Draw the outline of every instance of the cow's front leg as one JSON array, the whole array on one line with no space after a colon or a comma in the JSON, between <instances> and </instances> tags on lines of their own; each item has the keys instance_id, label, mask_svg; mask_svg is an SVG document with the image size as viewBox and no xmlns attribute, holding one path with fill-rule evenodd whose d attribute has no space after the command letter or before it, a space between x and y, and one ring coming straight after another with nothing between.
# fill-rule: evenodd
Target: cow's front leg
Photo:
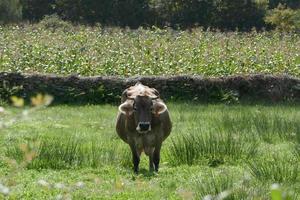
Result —
<instances>
[{"instance_id":1,"label":"cow's front leg","mask_svg":"<svg viewBox=\"0 0 300 200\"><path fill-rule=\"evenodd\" d=\"M149 157L149 171L153 172L154 170L154 164L153 160L154 156L153 158L154 152L154 147L147 147L144 149L147 156L148 155Z\"/></svg>"},{"instance_id":2,"label":"cow's front leg","mask_svg":"<svg viewBox=\"0 0 300 200\"><path fill-rule=\"evenodd\" d=\"M134 145L130 145L130 146L132 153L132 159L134 167L134 172L137 173L138 173L139 169L140 157L140 155Z\"/></svg>"},{"instance_id":3,"label":"cow's front leg","mask_svg":"<svg viewBox=\"0 0 300 200\"><path fill-rule=\"evenodd\" d=\"M153 158L153 154L152 152L149 156L149 171L152 172L154 171L154 165Z\"/></svg>"}]
</instances>

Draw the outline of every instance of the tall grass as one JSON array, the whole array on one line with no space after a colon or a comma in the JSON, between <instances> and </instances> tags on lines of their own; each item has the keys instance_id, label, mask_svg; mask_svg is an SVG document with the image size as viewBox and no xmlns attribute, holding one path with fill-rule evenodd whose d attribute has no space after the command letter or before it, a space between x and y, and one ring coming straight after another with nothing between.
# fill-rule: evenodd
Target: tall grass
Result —
<instances>
[{"instance_id":1,"label":"tall grass","mask_svg":"<svg viewBox=\"0 0 300 200\"><path fill-rule=\"evenodd\" d=\"M289 116L285 115L279 111L279 113L273 112L269 113L264 111L256 110L244 112L239 112L234 115L224 112L222 114L220 119L218 119L218 128L222 130L223 129L230 132L244 134L252 140L262 140L269 143L273 143L277 141L287 140L291 141L295 141L300 130L299 123L300 125L300 118L299 113L293 113Z\"/></svg>"},{"instance_id":2,"label":"tall grass","mask_svg":"<svg viewBox=\"0 0 300 200\"><path fill-rule=\"evenodd\" d=\"M196 193L197 199L204 199L219 200L223 199L230 200L249 200L254 198L259 197L259 199L265 199L267 196L265 192L267 190L264 188L256 188L250 187L252 180L246 178L239 175L238 171L236 173L224 170L219 171L212 171L208 172L206 177L201 176L197 176L193 179L193 183Z\"/></svg>"},{"instance_id":3,"label":"tall grass","mask_svg":"<svg viewBox=\"0 0 300 200\"><path fill-rule=\"evenodd\" d=\"M196 131L190 134L186 134L172 139L172 142L169 148L169 158L172 164L186 164L190 165L195 164L200 161L206 160L210 166L216 166L223 163L228 160L232 161L236 161L240 159L247 159L251 156L255 156L257 145L255 142L249 143L244 140L240 136L231 134L230 132L220 133L217 132L213 133L204 133Z\"/></svg>"},{"instance_id":4,"label":"tall grass","mask_svg":"<svg viewBox=\"0 0 300 200\"><path fill-rule=\"evenodd\" d=\"M197 196L199 199L203 199L206 197L211 197L211 198L219 196L217 195L222 195L222 194L227 197L223 198L229 199L229 197L231 197L230 199L236 199L232 193L231 189L234 187L234 182L235 182L233 177L227 174L216 174L212 172L208 174L210 178L206 179L202 179L200 176L196 178L195 178L194 182Z\"/></svg>"},{"instance_id":5,"label":"tall grass","mask_svg":"<svg viewBox=\"0 0 300 200\"><path fill-rule=\"evenodd\" d=\"M28 166L28 168L35 169L43 169L47 168L54 169L64 169L82 167L100 167L106 165L117 165L128 166L131 161L130 155L127 149L121 147L117 144L109 143L97 140L90 139L90 141L84 141L88 138L83 139L79 137L73 136L51 136L49 137L42 137L37 139L38 143L36 143L35 150L36 156ZM23 153L20 148L20 144L16 143L18 144L13 144L8 148L6 153L8 157L12 157L17 159L19 161L23 161ZM31 141L27 141L30 145Z\"/></svg>"},{"instance_id":6,"label":"tall grass","mask_svg":"<svg viewBox=\"0 0 300 200\"><path fill-rule=\"evenodd\" d=\"M198 164L204 164L214 167L224 164L236 164L255 157L258 151L260 156L264 151L264 142L271 142L275 144L284 142L293 143L292 147L297 146L299 137L299 125L298 120L299 112L292 108L289 112L285 112L283 108L279 107L270 109L266 107L216 106L189 105L189 110L185 109L187 105L169 104L174 126L171 136L166 141L163 146L162 159L172 165L185 164L191 165ZM98 110L84 107L80 108L87 111L78 112L69 107L62 107L63 113L57 114L55 107L44 113L42 112L31 120L34 125L27 124L16 126L16 130L22 130L22 134L14 134L6 139L7 153L10 157L20 159L19 143L37 141L36 151L38 155L31 164L31 168L59 168L82 167L86 166L95 167L105 164L114 164L119 163L126 166L131 166L131 158L128 145L119 140L114 130L115 114L109 105ZM39 119L42 114L53 116ZM41 130L43 133L38 134Z\"/></svg>"},{"instance_id":7,"label":"tall grass","mask_svg":"<svg viewBox=\"0 0 300 200\"><path fill-rule=\"evenodd\" d=\"M267 181L280 183L289 182L296 183L299 179L299 167L296 160L294 159L291 160L274 155L270 157L272 158L266 159L261 159L259 160L255 159L249 162L248 161L248 166L251 173L255 178L263 182Z\"/></svg>"},{"instance_id":8,"label":"tall grass","mask_svg":"<svg viewBox=\"0 0 300 200\"><path fill-rule=\"evenodd\" d=\"M197 199L222 200L242 200L265 199L270 199L274 200L279 199L285 200L294 199L298 199L299 195L298 192L294 192L291 188L286 187L280 184L274 184L278 187L281 185L284 189L277 188L278 193L274 193L275 189L272 189L272 195L269 194L271 184L264 182L259 183L256 179L238 174L240 172L221 169L222 170L209 171L208 173L195 176L192 180L193 187L195 191L195 195Z\"/></svg>"}]
</instances>

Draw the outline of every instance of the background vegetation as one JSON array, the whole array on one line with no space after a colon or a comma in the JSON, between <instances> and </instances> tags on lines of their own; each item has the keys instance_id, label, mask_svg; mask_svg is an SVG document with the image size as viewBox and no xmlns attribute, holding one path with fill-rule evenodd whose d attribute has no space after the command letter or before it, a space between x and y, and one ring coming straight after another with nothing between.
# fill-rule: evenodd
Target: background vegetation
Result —
<instances>
[{"instance_id":1,"label":"background vegetation","mask_svg":"<svg viewBox=\"0 0 300 200\"><path fill-rule=\"evenodd\" d=\"M248 33L232 32L228 33L204 31L198 28L187 31L177 31L169 29L147 29L141 28L136 30L79 26L73 26L67 22L60 20L56 15L43 20L38 24L33 25L0 27L0 71L34 73L32 72L63 74L78 74L87 76L94 75L116 75L120 76L147 75L167 75L190 74L199 74L207 76L223 76L237 74L253 74L257 73L274 74L286 74L300 77L300 34L287 34L276 32L259 32L253 31Z\"/></svg>"},{"instance_id":2,"label":"background vegetation","mask_svg":"<svg viewBox=\"0 0 300 200\"><path fill-rule=\"evenodd\" d=\"M0 25L5 23L14 22L20 21L22 18L22 7L19 0L1 0L0 3Z\"/></svg>"},{"instance_id":3,"label":"background vegetation","mask_svg":"<svg viewBox=\"0 0 300 200\"><path fill-rule=\"evenodd\" d=\"M116 26L136 28L140 26L144 26L150 27L154 25L160 27L169 26L175 28L186 28L196 26L217 28L225 30L249 30L253 27L260 29L264 27L271 28L266 22L274 26L280 25L264 20L266 15L270 15L277 6L285 6L296 11L300 6L299 0L246 0L242 1L238 0L201 0L203 1L193 0L186 1L178 0L127 0L123 1L117 0L102 0L100 1L92 0L87 1L75 0L16 0L10 1L6 0L2 0L0 4L0 8L2 12L0 19L3 22L9 22L22 19L36 22L40 20L46 15L57 13L62 19L78 23L92 24L99 23L103 25ZM298 17L293 17L292 23L300 23ZM282 11L283 15L287 13Z\"/></svg>"}]
</instances>

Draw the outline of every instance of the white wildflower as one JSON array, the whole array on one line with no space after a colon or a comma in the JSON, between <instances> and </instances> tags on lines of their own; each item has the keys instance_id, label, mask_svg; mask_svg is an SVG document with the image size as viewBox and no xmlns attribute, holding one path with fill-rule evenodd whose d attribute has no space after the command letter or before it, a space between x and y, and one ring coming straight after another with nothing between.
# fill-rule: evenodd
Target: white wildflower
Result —
<instances>
[{"instance_id":1,"label":"white wildflower","mask_svg":"<svg viewBox=\"0 0 300 200\"><path fill-rule=\"evenodd\" d=\"M5 109L4 108L0 106L0 113L4 113L5 111Z\"/></svg>"},{"instance_id":2,"label":"white wildflower","mask_svg":"<svg viewBox=\"0 0 300 200\"><path fill-rule=\"evenodd\" d=\"M275 183L271 185L271 190L278 190L280 187L281 186L277 183Z\"/></svg>"},{"instance_id":3,"label":"white wildflower","mask_svg":"<svg viewBox=\"0 0 300 200\"><path fill-rule=\"evenodd\" d=\"M65 185L61 183L57 183L53 186L58 189L62 189L66 186Z\"/></svg>"},{"instance_id":4,"label":"white wildflower","mask_svg":"<svg viewBox=\"0 0 300 200\"><path fill-rule=\"evenodd\" d=\"M27 110L23 110L22 115L25 117L27 117L29 113L29 111Z\"/></svg>"},{"instance_id":5,"label":"white wildflower","mask_svg":"<svg viewBox=\"0 0 300 200\"><path fill-rule=\"evenodd\" d=\"M3 195L8 195L10 191L8 187L5 186L0 183L0 193L5 194Z\"/></svg>"},{"instance_id":6,"label":"white wildflower","mask_svg":"<svg viewBox=\"0 0 300 200\"><path fill-rule=\"evenodd\" d=\"M216 199L218 200L222 200L228 197L231 193L230 191L226 190L224 191L223 191L220 193L218 195Z\"/></svg>"},{"instance_id":7,"label":"white wildflower","mask_svg":"<svg viewBox=\"0 0 300 200\"><path fill-rule=\"evenodd\" d=\"M82 182L80 181L75 184L78 188L83 188L85 184Z\"/></svg>"},{"instance_id":8,"label":"white wildflower","mask_svg":"<svg viewBox=\"0 0 300 200\"><path fill-rule=\"evenodd\" d=\"M207 195L202 199L205 200L212 200L213 198L213 196L211 195Z\"/></svg>"},{"instance_id":9,"label":"white wildflower","mask_svg":"<svg viewBox=\"0 0 300 200\"><path fill-rule=\"evenodd\" d=\"M37 183L40 185L45 187L49 186L49 183L46 181L41 179L41 181L40 179Z\"/></svg>"}]
</instances>

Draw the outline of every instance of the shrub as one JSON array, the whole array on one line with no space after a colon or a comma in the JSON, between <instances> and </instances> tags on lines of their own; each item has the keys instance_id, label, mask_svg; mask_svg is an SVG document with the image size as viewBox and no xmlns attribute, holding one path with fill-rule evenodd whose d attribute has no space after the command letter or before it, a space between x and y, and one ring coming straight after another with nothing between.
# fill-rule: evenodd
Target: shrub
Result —
<instances>
[{"instance_id":1,"label":"shrub","mask_svg":"<svg viewBox=\"0 0 300 200\"><path fill-rule=\"evenodd\" d=\"M52 14L54 15L47 15L39 22L39 26L40 26L45 29L47 29L53 31L59 30L59 29L64 31L68 31L72 30L73 27L71 23L68 22L61 19L57 14Z\"/></svg>"},{"instance_id":2,"label":"shrub","mask_svg":"<svg viewBox=\"0 0 300 200\"><path fill-rule=\"evenodd\" d=\"M298 10L293 10L281 4L279 4L277 8L270 10L265 18L266 23L268 23L276 27L277 30L282 31L288 32L300 30L300 9Z\"/></svg>"}]
</instances>

